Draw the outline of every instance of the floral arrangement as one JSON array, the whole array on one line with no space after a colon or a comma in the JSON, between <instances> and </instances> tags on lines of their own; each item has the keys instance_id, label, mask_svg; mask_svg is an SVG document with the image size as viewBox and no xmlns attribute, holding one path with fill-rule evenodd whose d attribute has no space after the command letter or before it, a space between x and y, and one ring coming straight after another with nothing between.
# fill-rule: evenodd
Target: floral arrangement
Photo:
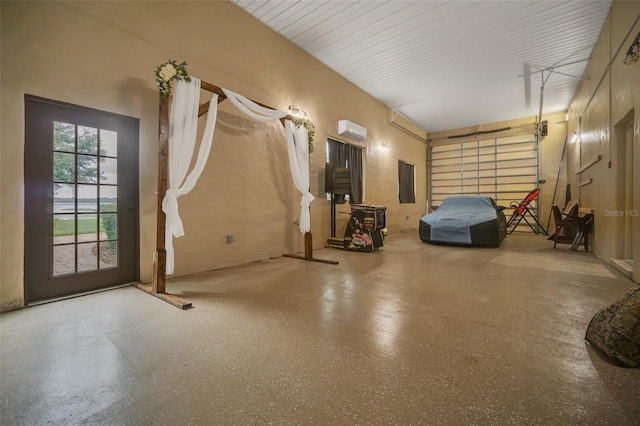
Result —
<instances>
[{"instance_id":1,"label":"floral arrangement","mask_svg":"<svg viewBox=\"0 0 640 426\"><path fill-rule=\"evenodd\" d=\"M162 100L168 97L171 91L171 80L182 80L190 82L191 78L188 74L185 67L188 63L186 61L179 64L173 60L169 60L169 61L157 67L155 72L156 78L156 82L160 91Z\"/></svg>"},{"instance_id":2,"label":"floral arrangement","mask_svg":"<svg viewBox=\"0 0 640 426\"><path fill-rule=\"evenodd\" d=\"M303 118L298 118L292 117L291 121L297 128L301 125L305 127L308 132L309 148L309 153L312 153L314 150L313 140L315 135L315 127L313 123L307 119Z\"/></svg>"}]
</instances>

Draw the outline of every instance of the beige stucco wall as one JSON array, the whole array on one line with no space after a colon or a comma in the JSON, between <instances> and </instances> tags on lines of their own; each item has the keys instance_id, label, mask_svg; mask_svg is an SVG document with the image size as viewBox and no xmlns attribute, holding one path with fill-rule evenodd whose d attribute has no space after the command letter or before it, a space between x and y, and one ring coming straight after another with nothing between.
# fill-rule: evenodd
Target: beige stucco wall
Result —
<instances>
[{"instance_id":1,"label":"beige stucco wall","mask_svg":"<svg viewBox=\"0 0 640 426\"><path fill-rule=\"evenodd\" d=\"M1 87L0 310L23 306L24 214L24 97L25 93L140 118L140 272L142 281L150 281L155 237L156 214L158 97L153 73L157 65L169 59L187 60L190 74L283 110L291 103L306 111L316 126L315 152L311 154L311 191L317 198L311 210L314 247L322 247L329 233L329 205L322 189L327 136L337 137L337 120L348 119L368 128L369 136L365 142L365 203L387 205L390 236L404 229L415 228L425 208L426 180L426 151L424 144L389 124L386 107L229 2L1 2ZM303 241L293 222L299 215L299 197L290 177L283 130L279 122L263 124L249 120L226 102L221 105L210 160L194 192L182 197L180 209L185 225L186 236L176 241L176 276L245 263L303 249ZM400 158L416 165L416 203L410 206L397 204L397 162ZM392 149L386 154L377 149L384 143ZM233 233L235 242L227 245L225 235Z\"/></svg>"},{"instance_id":2,"label":"beige stucco wall","mask_svg":"<svg viewBox=\"0 0 640 426\"><path fill-rule=\"evenodd\" d=\"M640 30L640 23L632 26L640 11L640 2L615 1L591 56L589 69L585 76L588 80L581 83L569 108L568 134L579 133L578 141L569 145L568 158L569 179L583 206L593 208L595 217L595 254L606 261L615 258L622 258L625 235L624 225L625 215L624 194L624 149L625 137L624 132L616 131L616 126L624 126L628 121L632 123L634 152L633 161L634 178L632 218L635 261L634 270L634 281L640 281L640 219L633 212L640 212L640 136L640 62L628 66L623 63L627 50ZM580 173L580 169L598 158L602 159ZM590 179L593 183L581 186ZM622 211L622 215L610 213Z\"/></svg>"}]
</instances>

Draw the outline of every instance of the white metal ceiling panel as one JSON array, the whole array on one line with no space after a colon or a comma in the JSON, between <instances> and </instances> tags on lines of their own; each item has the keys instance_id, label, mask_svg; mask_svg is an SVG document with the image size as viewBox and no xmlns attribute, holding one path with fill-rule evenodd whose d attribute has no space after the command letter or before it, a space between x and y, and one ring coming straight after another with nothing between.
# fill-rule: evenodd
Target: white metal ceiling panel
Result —
<instances>
[{"instance_id":1,"label":"white metal ceiling panel","mask_svg":"<svg viewBox=\"0 0 640 426\"><path fill-rule=\"evenodd\" d=\"M285 37L388 106L401 112L427 131L431 132L536 115L538 111L540 88L545 77L544 114L567 109L574 94L611 5L611 0L542 0L478 1L361 0L355 1L232 0L237 5Z\"/></svg>"}]
</instances>

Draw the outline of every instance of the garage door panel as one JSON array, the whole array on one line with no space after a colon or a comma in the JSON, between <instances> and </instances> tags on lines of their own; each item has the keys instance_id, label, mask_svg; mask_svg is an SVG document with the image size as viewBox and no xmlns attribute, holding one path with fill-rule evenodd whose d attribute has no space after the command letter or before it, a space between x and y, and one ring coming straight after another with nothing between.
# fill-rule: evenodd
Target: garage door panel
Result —
<instances>
[{"instance_id":1,"label":"garage door panel","mask_svg":"<svg viewBox=\"0 0 640 426\"><path fill-rule=\"evenodd\" d=\"M533 189L537 187L538 175L538 145L536 139L530 135L521 135L505 138L486 139L442 145L430 145L430 204L435 207L448 197L455 196L487 195L493 198L498 205L505 206L505 215L511 216L513 209L508 207L512 203L519 203ZM537 206L537 199L531 205L535 212Z\"/></svg>"}]
</instances>

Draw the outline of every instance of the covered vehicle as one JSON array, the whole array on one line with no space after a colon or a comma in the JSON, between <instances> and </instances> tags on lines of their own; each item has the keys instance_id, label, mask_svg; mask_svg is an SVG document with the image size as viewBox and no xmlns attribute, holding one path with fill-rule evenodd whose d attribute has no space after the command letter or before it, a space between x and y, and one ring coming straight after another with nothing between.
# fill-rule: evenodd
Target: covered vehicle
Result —
<instances>
[{"instance_id":1,"label":"covered vehicle","mask_svg":"<svg viewBox=\"0 0 640 426\"><path fill-rule=\"evenodd\" d=\"M506 219L503 211L504 207L497 205L492 198L485 196L464 196L462 197L450 197L444 200L440 206L433 212L422 217L419 224L419 231L420 239L425 242L488 246L498 247L506 236Z\"/></svg>"}]
</instances>

